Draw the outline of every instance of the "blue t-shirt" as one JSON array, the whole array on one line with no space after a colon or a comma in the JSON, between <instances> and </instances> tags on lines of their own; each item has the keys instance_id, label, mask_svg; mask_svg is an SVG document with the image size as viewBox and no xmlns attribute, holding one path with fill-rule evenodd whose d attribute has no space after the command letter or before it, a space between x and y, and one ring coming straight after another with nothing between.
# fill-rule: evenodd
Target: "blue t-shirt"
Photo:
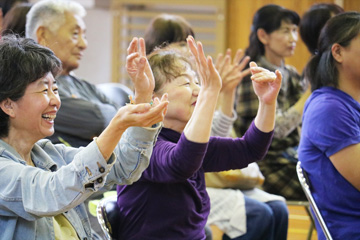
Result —
<instances>
[{"instance_id":1,"label":"blue t-shirt","mask_svg":"<svg viewBox=\"0 0 360 240\"><path fill-rule=\"evenodd\" d=\"M338 89L330 87L324 87L314 91L306 103L304 111L301 138L298 153L303 168L308 174L312 187L313 196L334 239L360 239L360 192L338 172L330 160L329 157L346 147L360 142L360 104L350 96L344 92ZM319 240L326 239L317 222L318 236ZM358 159L360 162L360 155Z\"/></svg>"}]
</instances>

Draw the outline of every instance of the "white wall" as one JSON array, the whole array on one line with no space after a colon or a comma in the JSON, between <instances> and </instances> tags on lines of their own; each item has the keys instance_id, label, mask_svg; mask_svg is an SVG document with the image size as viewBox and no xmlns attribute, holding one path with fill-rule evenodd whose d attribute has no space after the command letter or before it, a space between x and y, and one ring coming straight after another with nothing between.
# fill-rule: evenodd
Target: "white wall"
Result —
<instances>
[{"instance_id":1,"label":"white wall","mask_svg":"<svg viewBox=\"0 0 360 240\"><path fill-rule=\"evenodd\" d=\"M88 47L85 51L83 59L81 61L80 67L74 72L77 76L95 84L105 82L111 82L111 58L112 36L112 21L110 11L105 9L87 9L87 14L84 20L87 27L87 32L86 32L88 43Z\"/></svg>"}]
</instances>

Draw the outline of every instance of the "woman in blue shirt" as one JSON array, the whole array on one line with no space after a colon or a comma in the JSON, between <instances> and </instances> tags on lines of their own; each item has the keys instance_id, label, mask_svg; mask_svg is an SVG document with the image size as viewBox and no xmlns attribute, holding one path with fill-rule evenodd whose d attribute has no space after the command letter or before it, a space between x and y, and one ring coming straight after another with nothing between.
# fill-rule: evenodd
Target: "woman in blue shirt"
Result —
<instances>
[{"instance_id":1,"label":"woman in blue shirt","mask_svg":"<svg viewBox=\"0 0 360 240\"><path fill-rule=\"evenodd\" d=\"M328 227L333 239L359 239L360 233L360 207L359 203L360 195L360 177L359 173L360 167L360 83L360 70L359 66L360 56L360 12L347 12L335 16L328 21L320 35L317 52L311 59L306 68L306 78L310 80L313 93L307 101L304 112L301 139L299 147L299 158L303 168L308 174L312 188L312 194ZM316 221L319 240L325 239L323 232Z\"/></svg>"}]
</instances>

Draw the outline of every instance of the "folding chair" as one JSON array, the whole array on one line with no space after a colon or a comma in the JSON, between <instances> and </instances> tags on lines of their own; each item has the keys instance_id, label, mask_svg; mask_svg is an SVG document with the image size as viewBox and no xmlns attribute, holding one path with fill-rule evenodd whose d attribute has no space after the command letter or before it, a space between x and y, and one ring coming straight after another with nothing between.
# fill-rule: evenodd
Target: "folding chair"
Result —
<instances>
[{"instance_id":1,"label":"folding chair","mask_svg":"<svg viewBox=\"0 0 360 240\"><path fill-rule=\"evenodd\" d=\"M299 160L296 169L297 169L297 173L300 183L305 194L314 213L317 220L318 221L327 240L331 240L333 239L328 229L319 209L318 208L316 203L312 195L310 188L311 187L310 182L305 171L301 168L301 164Z\"/></svg>"},{"instance_id":2,"label":"folding chair","mask_svg":"<svg viewBox=\"0 0 360 240\"><path fill-rule=\"evenodd\" d=\"M97 218L102 230L103 231L106 238L106 240L115 240L117 235L118 227L117 229L116 224L119 224L120 217L120 213L119 209L117 205L117 196L115 195L116 196L111 196L103 198L99 203L98 202L96 213L97 211Z\"/></svg>"}]
</instances>

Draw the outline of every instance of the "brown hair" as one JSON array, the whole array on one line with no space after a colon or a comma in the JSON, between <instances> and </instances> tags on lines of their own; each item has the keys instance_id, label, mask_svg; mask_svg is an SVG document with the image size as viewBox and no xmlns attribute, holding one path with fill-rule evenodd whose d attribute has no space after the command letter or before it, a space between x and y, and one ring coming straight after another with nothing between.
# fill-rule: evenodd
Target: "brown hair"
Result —
<instances>
[{"instance_id":1,"label":"brown hair","mask_svg":"<svg viewBox=\"0 0 360 240\"><path fill-rule=\"evenodd\" d=\"M191 26L183 17L176 15L165 14L161 14L154 18L152 20L145 32L144 38L146 45L146 53L148 54L152 52L156 47L160 47L162 45L170 44L176 42L186 41L186 38L190 35L195 37L194 31L192 30Z\"/></svg>"},{"instance_id":2,"label":"brown hair","mask_svg":"<svg viewBox=\"0 0 360 240\"><path fill-rule=\"evenodd\" d=\"M156 93L160 91L164 84L170 82L180 75L185 68L187 64L194 70L194 61L192 55L191 55L185 42L180 42L178 43L174 43L162 48L157 47L151 54L147 56L148 60L153 72L155 80L155 87L154 92ZM186 64L178 64L182 62Z\"/></svg>"}]
</instances>

